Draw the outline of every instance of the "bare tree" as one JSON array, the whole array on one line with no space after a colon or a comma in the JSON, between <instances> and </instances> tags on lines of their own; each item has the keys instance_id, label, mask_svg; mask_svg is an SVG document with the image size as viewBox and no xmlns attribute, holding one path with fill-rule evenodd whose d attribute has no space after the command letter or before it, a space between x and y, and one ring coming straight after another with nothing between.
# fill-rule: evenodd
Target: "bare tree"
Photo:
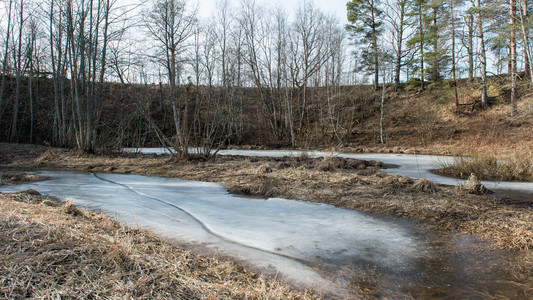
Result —
<instances>
[{"instance_id":1,"label":"bare tree","mask_svg":"<svg viewBox=\"0 0 533 300\"><path fill-rule=\"evenodd\" d=\"M411 55L410 51L405 51L404 46L406 40L410 39L410 34L408 34L409 20L408 22L407 10L408 0L390 0L385 3L386 9L384 10L386 18L385 19L391 27L391 32L395 62L394 82L397 87L400 82L400 73L402 68L405 64L404 60Z\"/></svg>"},{"instance_id":2,"label":"bare tree","mask_svg":"<svg viewBox=\"0 0 533 300\"><path fill-rule=\"evenodd\" d=\"M18 121L21 93L21 82L24 70L23 61L23 48L22 50L23 42L23 37L22 39L26 18L24 11L25 6L24 4L24 0L20 0L17 7L19 16L18 19L18 36L17 40L14 44L14 46L16 42L16 48L13 52L14 58L14 62L16 81L15 96L14 100L11 130L10 140L13 141L18 137Z\"/></svg>"},{"instance_id":3,"label":"bare tree","mask_svg":"<svg viewBox=\"0 0 533 300\"><path fill-rule=\"evenodd\" d=\"M341 105L339 92L340 90L340 79L342 70L343 42L345 38L344 33L333 17L329 17L326 23L328 24L326 35L327 41L328 60L325 65L325 73L324 71L327 103L327 113L330 126L336 139L342 144L342 139L339 134Z\"/></svg>"},{"instance_id":4,"label":"bare tree","mask_svg":"<svg viewBox=\"0 0 533 300\"><path fill-rule=\"evenodd\" d=\"M70 90L72 102L72 126L77 147L81 150L88 152L95 152L100 120L102 95L101 90L105 76L107 62L106 58L110 35L109 28L111 22L110 15L115 1L109 0L83 0L78 3L71 0L66 0L65 16L66 30L66 45L70 77Z\"/></svg>"},{"instance_id":5,"label":"bare tree","mask_svg":"<svg viewBox=\"0 0 533 300\"><path fill-rule=\"evenodd\" d=\"M481 0L477 0L477 10L478 14L477 23L479 34L478 36L480 44L481 60L481 85L482 89L481 96L481 104L483 108L488 108L487 81L487 59L485 45L484 29L483 24L486 15L485 10L482 4Z\"/></svg>"},{"instance_id":6,"label":"bare tree","mask_svg":"<svg viewBox=\"0 0 533 300\"><path fill-rule=\"evenodd\" d=\"M467 52L468 70L468 78L469 82L472 82L474 78L474 40L475 24L474 20L475 10L474 12L475 5L474 0L469 0L470 7L464 11L463 18L464 29L461 35L461 40L463 47L465 47Z\"/></svg>"},{"instance_id":7,"label":"bare tree","mask_svg":"<svg viewBox=\"0 0 533 300\"><path fill-rule=\"evenodd\" d=\"M37 41L38 37L37 34L40 30L37 19L35 17L31 17L29 21L28 31L26 45L27 45L26 54L27 59L28 63L29 74L28 75L29 79L28 88L29 104L30 108L30 131L29 138L31 144L33 142L34 134L35 112L35 108L34 83L34 75L38 69L39 54L38 52Z\"/></svg>"},{"instance_id":8,"label":"bare tree","mask_svg":"<svg viewBox=\"0 0 533 300\"><path fill-rule=\"evenodd\" d=\"M181 110L178 104L177 86L180 82L179 75L183 64L180 60L180 56L188 47L187 41L193 34L197 20L195 11L188 11L186 7L185 1L177 0L156 0L153 5L151 11L145 16L145 23L150 33L154 39L161 47L163 53L158 53L159 62L162 64L166 71L170 87L170 99L172 104L174 123L177 140L177 144L175 148L181 156L187 156L188 148L182 129L182 124L188 123L188 120L181 120Z\"/></svg>"},{"instance_id":9,"label":"bare tree","mask_svg":"<svg viewBox=\"0 0 533 300\"><path fill-rule=\"evenodd\" d=\"M115 47L112 52L112 66L116 75L119 79L122 85L122 87L126 92L130 101L132 101L137 109L146 120L156 135L161 145L165 148L170 151L173 147L173 143L164 133L160 128L155 121L150 115L143 107L139 100L131 90L131 85L127 80L125 74L127 70L131 67L132 63L126 59L122 59L120 54L119 47Z\"/></svg>"},{"instance_id":10,"label":"bare tree","mask_svg":"<svg viewBox=\"0 0 533 300\"><path fill-rule=\"evenodd\" d=\"M2 118L3 112L3 101L6 84L6 79L8 74L9 54L9 43L11 39L12 21L12 12L13 4L14 0L9 0L8 5L7 16L7 20L6 35L4 40L5 42L2 65L2 77L0 85L0 119Z\"/></svg>"},{"instance_id":11,"label":"bare tree","mask_svg":"<svg viewBox=\"0 0 533 300\"><path fill-rule=\"evenodd\" d=\"M454 93L456 108L459 108L459 101L457 84L456 63L456 32L455 5L455 0L449 0L450 17L451 27L451 60L452 68L451 70L452 74L452 78L454 86Z\"/></svg>"},{"instance_id":12,"label":"bare tree","mask_svg":"<svg viewBox=\"0 0 533 300\"><path fill-rule=\"evenodd\" d=\"M310 78L318 72L327 61L330 54L326 50L326 41L324 28L327 28L324 14L319 10L315 9L312 3L304 1L300 5L296 12L296 17L291 34L291 46L294 64L292 64L294 77L293 78L295 85L299 90L301 100L299 107L300 112L299 121L299 127L302 128L308 114L308 87Z\"/></svg>"},{"instance_id":13,"label":"bare tree","mask_svg":"<svg viewBox=\"0 0 533 300\"><path fill-rule=\"evenodd\" d=\"M67 53L65 41L66 30L65 19L65 12L62 0L50 0L48 13L49 21L49 42L51 69L54 91L54 133L53 137L55 145L66 146L69 139L67 135L68 103L67 95L65 93L65 81L67 74Z\"/></svg>"}]
</instances>

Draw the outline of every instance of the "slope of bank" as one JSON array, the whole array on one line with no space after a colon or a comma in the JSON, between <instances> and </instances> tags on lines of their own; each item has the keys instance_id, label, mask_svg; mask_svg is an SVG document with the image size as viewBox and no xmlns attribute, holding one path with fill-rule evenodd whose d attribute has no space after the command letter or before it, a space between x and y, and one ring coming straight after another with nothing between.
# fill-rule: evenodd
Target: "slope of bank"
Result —
<instances>
[{"instance_id":1,"label":"slope of bank","mask_svg":"<svg viewBox=\"0 0 533 300\"><path fill-rule=\"evenodd\" d=\"M480 102L480 85L478 81L470 82L463 80L459 81L457 88L460 106L456 108L453 83L448 81L431 84L423 91L418 87L406 87L402 90L396 91L390 91L388 101L385 105L385 115L384 124L386 147L393 147L398 146L423 149L433 154L451 154L464 155L473 153L496 152L510 153L516 151L530 152L533 148L533 137L531 133L533 126L533 97L528 82L524 80L519 81L518 115L511 117L510 104L510 87L504 77L489 77L488 82L488 90L489 102L488 109L482 109ZM379 144L379 116L375 115L359 126L359 132L362 144Z\"/></svg>"},{"instance_id":2,"label":"slope of bank","mask_svg":"<svg viewBox=\"0 0 533 300\"><path fill-rule=\"evenodd\" d=\"M221 87L199 87L198 94L185 86L179 86L179 107L182 126L191 146L196 142L205 142L205 126L214 126L209 138L219 136L228 146L243 146L252 145L271 149L292 147L290 124L292 118L296 148L347 148L361 151L371 148L381 151L407 151L431 154L451 154L466 155L472 152L498 152L531 151L533 142L530 132L533 127L533 95L528 80L518 80L518 114L510 116L510 87L507 76L488 77L488 109L482 109L480 103L481 86L478 78L471 81L460 79L457 84L457 108L454 83L446 80L427 84L423 91L418 82L412 80L398 87L388 86L385 92L383 122L383 145L380 138L381 88L375 91L370 85L338 86L333 89L309 87L304 100L300 89L292 89L288 92L276 90L268 99L263 99L258 88L232 87L232 101L228 101ZM95 147L100 150L119 149L125 147L160 147L157 136L147 119L151 119L171 141L176 133L168 87L164 85L132 85L129 90L138 102L139 110L121 84L105 83L102 87L101 121L95 130L98 135ZM11 101L6 102L3 114L0 118L0 141L13 141L79 147L73 128L85 126L83 122L74 124L71 118L73 104L68 98L61 117L56 116L52 80L39 77L39 95L33 107L24 102L19 111L19 125L14 138L12 129L13 109ZM6 97L13 97L14 88L6 88ZM63 137L57 126L57 119L62 119ZM215 106L206 105L210 101L218 101Z\"/></svg>"}]
</instances>

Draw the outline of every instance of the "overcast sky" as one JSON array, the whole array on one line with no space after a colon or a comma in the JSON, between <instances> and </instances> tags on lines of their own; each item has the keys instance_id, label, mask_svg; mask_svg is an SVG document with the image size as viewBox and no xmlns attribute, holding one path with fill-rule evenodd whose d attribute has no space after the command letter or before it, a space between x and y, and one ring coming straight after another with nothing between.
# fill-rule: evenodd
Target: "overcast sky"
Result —
<instances>
[{"instance_id":1,"label":"overcast sky","mask_svg":"<svg viewBox=\"0 0 533 300\"><path fill-rule=\"evenodd\" d=\"M349 0L314 0L315 7L320 9L324 12L328 14L332 13L340 20L342 24L346 23L346 4ZM284 7L287 13L291 16L295 11L299 4L303 0L256 0L258 4L263 4L272 7L276 5ZM194 2L198 3L199 13L202 18L206 18L212 15L215 7L216 0L193 0L188 2L192 4ZM238 0L230 0L233 5L238 5L240 1Z\"/></svg>"}]
</instances>

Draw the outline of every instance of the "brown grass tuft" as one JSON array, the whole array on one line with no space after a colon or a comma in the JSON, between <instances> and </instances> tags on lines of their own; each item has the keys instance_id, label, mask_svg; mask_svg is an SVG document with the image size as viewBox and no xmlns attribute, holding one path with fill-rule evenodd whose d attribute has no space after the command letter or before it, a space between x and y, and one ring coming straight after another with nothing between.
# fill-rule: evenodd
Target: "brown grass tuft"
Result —
<instances>
[{"instance_id":1,"label":"brown grass tuft","mask_svg":"<svg viewBox=\"0 0 533 300\"><path fill-rule=\"evenodd\" d=\"M264 163L266 164L261 164L256 170L256 174L262 174L271 173L272 171L272 169L268 164Z\"/></svg>"},{"instance_id":2,"label":"brown grass tuft","mask_svg":"<svg viewBox=\"0 0 533 300\"><path fill-rule=\"evenodd\" d=\"M335 169L335 165L332 159L328 158L324 158L323 160L315 164L315 168L320 171L334 171Z\"/></svg>"},{"instance_id":3,"label":"brown grass tuft","mask_svg":"<svg viewBox=\"0 0 533 300\"><path fill-rule=\"evenodd\" d=\"M442 169L436 171L440 174L466 179L472 174L482 180L503 181L533 181L533 151L526 149L516 149L509 153L481 152L476 152L466 157L463 156L454 158L454 160L451 164L441 163Z\"/></svg>"},{"instance_id":4,"label":"brown grass tuft","mask_svg":"<svg viewBox=\"0 0 533 300\"><path fill-rule=\"evenodd\" d=\"M29 189L21 192L19 193L23 193L31 195L41 195L41 193L33 189Z\"/></svg>"},{"instance_id":5,"label":"brown grass tuft","mask_svg":"<svg viewBox=\"0 0 533 300\"><path fill-rule=\"evenodd\" d=\"M412 191L419 192L434 193L434 194L439 192L439 190L435 183L429 180L425 179L418 179L414 181L414 183L410 189Z\"/></svg>"},{"instance_id":6,"label":"brown grass tuft","mask_svg":"<svg viewBox=\"0 0 533 300\"><path fill-rule=\"evenodd\" d=\"M379 182L380 186L384 187L395 188L404 188L408 186L413 183L413 180L407 177L403 177L398 175L391 175L384 178L382 178Z\"/></svg>"},{"instance_id":7,"label":"brown grass tuft","mask_svg":"<svg viewBox=\"0 0 533 300\"><path fill-rule=\"evenodd\" d=\"M4 172L0 172L0 185L4 185L17 184L26 183L35 181L44 180L45 178L31 174L17 173Z\"/></svg>"},{"instance_id":8,"label":"brown grass tuft","mask_svg":"<svg viewBox=\"0 0 533 300\"><path fill-rule=\"evenodd\" d=\"M41 156L37 158L37 162L42 162L50 160L55 159L57 156L51 148L48 148Z\"/></svg>"},{"instance_id":9,"label":"brown grass tuft","mask_svg":"<svg viewBox=\"0 0 533 300\"><path fill-rule=\"evenodd\" d=\"M67 200L63 206L63 211L67 214L69 214L75 216L82 216L83 214L81 210L77 208L75 204L70 200Z\"/></svg>"}]
</instances>

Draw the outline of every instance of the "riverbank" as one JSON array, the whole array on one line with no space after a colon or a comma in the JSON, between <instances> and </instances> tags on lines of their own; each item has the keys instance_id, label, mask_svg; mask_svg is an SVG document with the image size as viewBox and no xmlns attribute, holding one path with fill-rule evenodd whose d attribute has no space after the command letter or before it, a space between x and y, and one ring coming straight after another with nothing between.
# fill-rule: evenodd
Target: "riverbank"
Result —
<instances>
[{"instance_id":1,"label":"riverbank","mask_svg":"<svg viewBox=\"0 0 533 300\"><path fill-rule=\"evenodd\" d=\"M306 291L295 291L286 284L254 274L231 262L198 256L191 253L142 229L126 227L102 214L77 208L71 202L59 203L55 199L43 196L34 191L13 194L0 194L0 252L2 256L0 263L0 298L12 299L37 298L57 298L66 297L74 299L103 298L167 299L171 298L184 299L316 299L314 295Z\"/></svg>"},{"instance_id":2,"label":"riverbank","mask_svg":"<svg viewBox=\"0 0 533 300\"><path fill-rule=\"evenodd\" d=\"M271 158L222 156L206 161L200 160L180 161L168 156L133 154L87 155L64 149L48 149L33 145L0 144L0 152L3 158L0 162L1 169L5 171L64 170L72 171L116 173L131 173L214 182L224 185L232 193L263 197L276 197L326 203L341 207L362 211L415 219L440 230L456 231L465 234L474 234L486 239L495 247L507 250L533 250L533 209L530 202L513 200L499 195L474 195L467 189L436 185L424 180L414 180L377 171L382 166L378 163L336 158L314 159L305 156L294 158Z\"/></svg>"}]
</instances>

